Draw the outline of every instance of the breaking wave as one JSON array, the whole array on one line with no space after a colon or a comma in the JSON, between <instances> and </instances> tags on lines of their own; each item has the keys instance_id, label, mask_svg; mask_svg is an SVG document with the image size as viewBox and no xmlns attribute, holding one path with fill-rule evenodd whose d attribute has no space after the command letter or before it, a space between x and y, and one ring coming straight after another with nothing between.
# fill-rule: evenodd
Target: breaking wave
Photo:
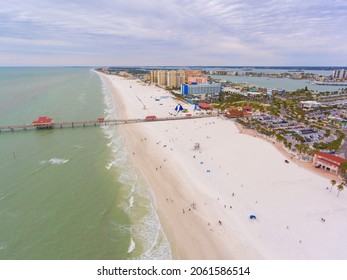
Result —
<instances>
[{"instance_id":1,"label":"breaking wave","mask_svg":"<svg viewBox=\"0 0 347 280\"><path fill-rule=\"evenodd\" d=\"M69 159L53 158L47 161L49 162L49 163L53 165L61 165L66 163L69 162Z\"/></svg>"},{"instance_id":2,"label":"breaking wave","mask_svg":"<svg viewBox=\"0 0 347 280\"><path fill-rule=\"evenodd\" d=\"M131 238L129 247L127 252L130 254L135 248L136 246L134 240Z\"/></svg>"},{"instance_id":3,"label":"breaking wave","mask_svg":"<svg viewBox=\"0 0 347 280\"><path fill-rule=\"evenodd\" d=\"M131 237L129 246L127 251L133 259L172 259L170 245L162 229L156 212L153 206L147 183L141 176L139 177L134 168L129 162L128 154L125 144L125 140L117 126L102 126L105 137L107 139L106 146L110 151L110 157L104 167L115 174L116 179L120 184L119 193L121 198L117 202L117 206L129 215L132 224L129 229ZM103 85L104 101L106 108L104 111L106 118L116 118L116 111L112 97L112 93L106 85L104 78L101 78Z\"/></svg>"}]
</instances>

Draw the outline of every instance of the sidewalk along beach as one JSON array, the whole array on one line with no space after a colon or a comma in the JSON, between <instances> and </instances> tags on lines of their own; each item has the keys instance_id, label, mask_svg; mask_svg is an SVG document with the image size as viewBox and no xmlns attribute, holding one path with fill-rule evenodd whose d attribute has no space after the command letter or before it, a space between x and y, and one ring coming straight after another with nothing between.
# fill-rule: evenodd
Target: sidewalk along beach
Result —
<instances>
[{"instance_id":1,"label":"sidewalk along beach","mask_svg":"<svg viewBox=\"0 0 347 280\"><path fill-rule=\"evenodd\" d=\"M199 119L128 124L121 127L130 159L137 171L148 183L152 197L152 202L157 212L164 231L171 245L173 257L177 259L347 259L347 245L344 241L344 236L347 229L347 195L343 191L337 198L337 189L330 190L330 180L307 169L288 158L289 164L285 162L286 157L267 141L240 132L233 121L217 117ZM143 118L147 116L168 117L177 114L174 109L178 103L169 92L152 85L146 85L140 81L113 76L102 75L112 89L114 102L119 118ZM191 114L196 114L191 104L181 104Z\"/></svg>"}]
</instances>

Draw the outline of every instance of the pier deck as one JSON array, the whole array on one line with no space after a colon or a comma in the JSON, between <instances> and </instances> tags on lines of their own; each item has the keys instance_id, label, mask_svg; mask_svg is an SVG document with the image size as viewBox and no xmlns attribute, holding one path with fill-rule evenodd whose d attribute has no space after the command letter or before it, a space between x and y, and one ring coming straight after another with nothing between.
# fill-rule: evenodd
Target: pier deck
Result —
<instances>
[{"instance_id":1,"label":"pier deck","mask_svg":"<svg viewBox=\"0 0 347 280\"><path fill-rule=\"evenodd\" d=\"M206 118L215 116L217 115L197 115L195 116L180 116L160 118L150 119L113 119L100 121L96 120L90 121L84 121L64 122L60 122L52 123L51 127L46 129L67 128L90 127L95 126L114 125L131 124L145 122L171 121L180 120L193 119L202 118ZM0 132L5 132L9 131L13 132L18 131L38 129L38 127L32 124L24 124L22 125L18 125L0 126Z\"/></svg>"}]
</instances>

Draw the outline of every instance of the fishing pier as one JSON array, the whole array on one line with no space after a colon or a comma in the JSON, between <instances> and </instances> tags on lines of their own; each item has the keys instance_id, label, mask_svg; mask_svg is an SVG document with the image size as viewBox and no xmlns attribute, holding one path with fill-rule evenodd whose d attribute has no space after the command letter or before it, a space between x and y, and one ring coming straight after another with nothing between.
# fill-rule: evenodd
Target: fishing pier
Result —
<instances>
[{"instance_id":1,"label":"fishing pier","mask_svg":"<svg viewBox=\"0 0 347 280\"><path fill-rule=\"evenodd\" d=\"M192 119L205 118L211 117L217 115L194 115L196 116L190 115L167 117L159 118L155 116L148 116L142 119L109 119L99 118L95 120L89 121L83 121L61 122L53 122L53 120L47 117L41 117L37 120L32 122L31 124L0 126L0 132L7 132L23 131L38 129L55 129L87 127L92 127L113 125L117 125L132 124L146 122L171 121Z\"/></svg>"}]
</instances>

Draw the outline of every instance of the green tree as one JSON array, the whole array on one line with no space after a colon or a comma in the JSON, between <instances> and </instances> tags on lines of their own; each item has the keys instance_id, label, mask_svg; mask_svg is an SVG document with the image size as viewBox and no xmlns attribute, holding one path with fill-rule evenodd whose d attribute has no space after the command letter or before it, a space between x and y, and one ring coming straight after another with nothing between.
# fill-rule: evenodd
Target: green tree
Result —
<instances>
[{"instance_id":1,"label":"green tree","mask_svg":"<svg viewBox=\"0 0 347 280\"><path fill-rule=\"evenodd\" d=\"M343 184L339 184L337 187L338 190L337 197L339 196L340 192L344 190L344 185Z\"/></svg>"},{"instance_id":2,"label":"green tree","mask_svg":"<svg viewBox=\"0 0 347 280\"><path fill-rule=\"evenodd\" d=\"M342 163L339 168L339 172L341 176L341 177L346 178L347 174L347 161L343 163Z\"/></svg>"}]
</instances>

